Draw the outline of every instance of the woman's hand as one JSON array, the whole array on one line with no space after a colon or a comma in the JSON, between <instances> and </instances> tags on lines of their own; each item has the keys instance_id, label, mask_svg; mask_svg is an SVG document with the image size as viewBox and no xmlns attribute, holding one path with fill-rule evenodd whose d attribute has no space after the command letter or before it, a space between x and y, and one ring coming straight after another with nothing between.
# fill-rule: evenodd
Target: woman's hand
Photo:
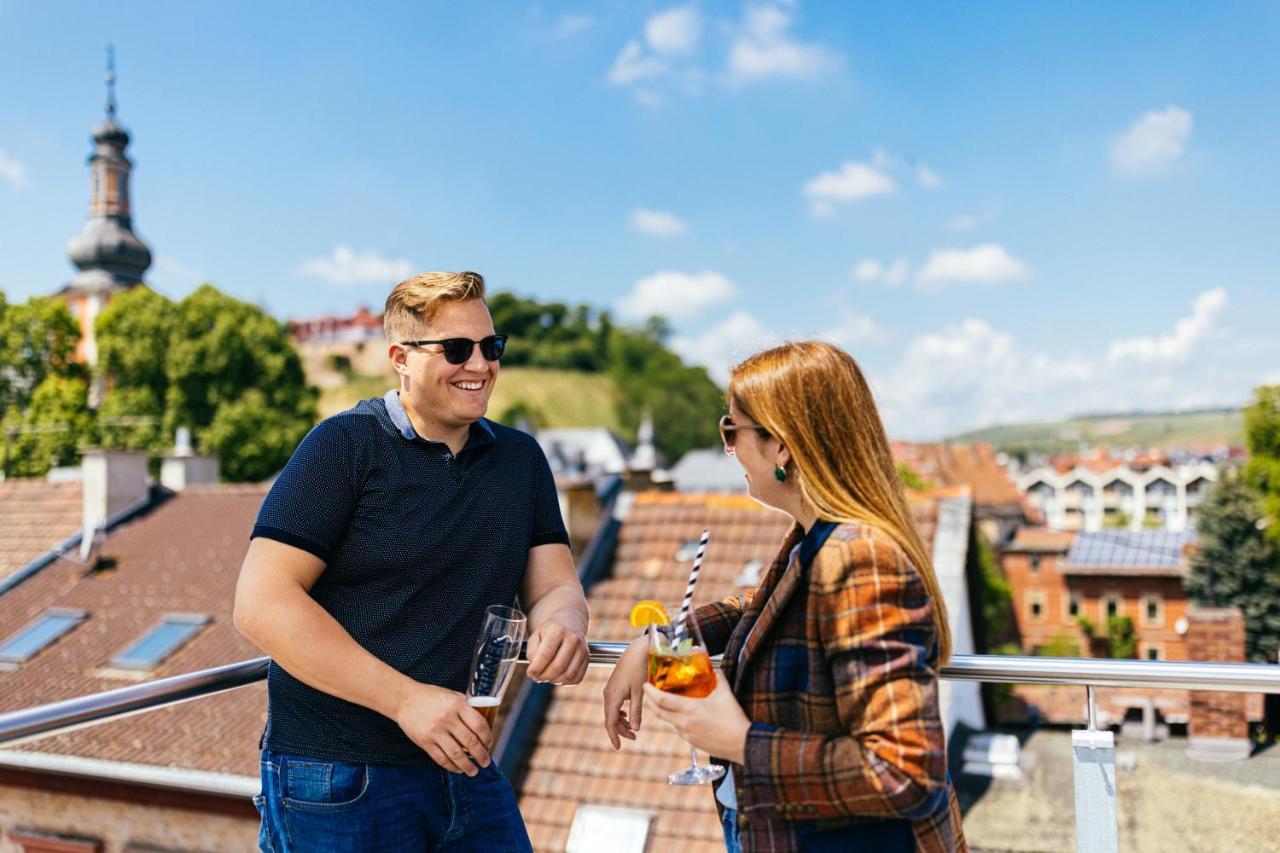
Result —
<instances>
[{"instance_id":1,"label":"woman's hand","mask_svg":"<svg viewBox=\"0 0 1280 853\"><path fill-rule=\"evenodd\" d=\"M751 724L732 692L722 672L716 670L717 686L711 694L702 698L690 698L663 692L648 684L643 685L644 694L653 714L674 726L679 734L692 746L717 757L739 764L744 763L745 741Z\"/></svg>"},{"instance_id":2,"label":"woman's hand","mask_svg":"<svg viewBox=\"0 0 1280 853\"><path fill-rule=\"evenodd\" d=\"M605 729L615 750L620 748L620 738L635 740L640 727L644 694L642 689L646 682L649 639L643 634L621 655L604 689L603 695L604 703ZM629 713L622 710L623 702L628 702Z\"/></svg>"}]
</instances>

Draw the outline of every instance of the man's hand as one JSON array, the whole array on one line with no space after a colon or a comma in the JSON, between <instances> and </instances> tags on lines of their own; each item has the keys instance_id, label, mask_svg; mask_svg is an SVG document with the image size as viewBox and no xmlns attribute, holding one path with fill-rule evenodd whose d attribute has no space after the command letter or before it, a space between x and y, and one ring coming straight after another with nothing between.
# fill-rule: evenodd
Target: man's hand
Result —
<instances>
[{"instance_id":1,"label":"man's hand","mask_svg":"<svg viewBox=\"0 0 1280 853\"><path fill-rule=\"evenodd\" d=\"M589 656L586 638L582 633L556 621L547 621L532 634L527 643L527 654L529 661L528 676L538 682L548 682L559 685L575 685L581 682L588 668Z\"/></svg>"},{"instance_id":2,"label":"man's hand","mask_svg":"<svg viewBox=\"0 0 1280 853\"><path fill-rule=\"evenodd\" d=\"M415 683L398 707L394 719L408 737L424 750L439 765L449 771L474 776L478 774L478 767L489 766L493 734L480 713L468 705L463 694L436 686Z\"/></svg>"}]
</instances>

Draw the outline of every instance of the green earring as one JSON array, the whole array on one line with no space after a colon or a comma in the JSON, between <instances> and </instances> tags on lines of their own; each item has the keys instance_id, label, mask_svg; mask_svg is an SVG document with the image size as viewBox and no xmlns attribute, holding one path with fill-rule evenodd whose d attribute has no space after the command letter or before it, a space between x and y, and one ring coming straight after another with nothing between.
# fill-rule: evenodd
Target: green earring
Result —
<instances>
[{"instance_id":1,"label":"green earring","mask_svg":"<svg viewBox=\"0 0 1280 853\"><path fill-rule=\"evenodd\" d=\"M775 466L774 473L775 479L780 483L784 483L787 478L787 471L781 466Z\"/></svg>"}]
</instances>

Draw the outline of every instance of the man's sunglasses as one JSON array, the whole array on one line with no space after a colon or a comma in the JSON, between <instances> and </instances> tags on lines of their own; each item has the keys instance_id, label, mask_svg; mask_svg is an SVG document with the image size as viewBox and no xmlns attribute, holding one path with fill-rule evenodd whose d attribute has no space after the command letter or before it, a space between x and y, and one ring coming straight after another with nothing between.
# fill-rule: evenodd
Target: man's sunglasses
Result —
<instances>
[{"instance_id":1,"label":"man's sunglasses","mask_svg":"<svg viewBox=\"0 0 1280 853\"><path fill-rule=\"evenodd\" d=\"M756 430L761 438L769 438L770 434L765 428L755 424L736 424L729 415L725 415L720 418L719 425L719 431L724 446L724 450L727 455L733 456L736 437L736 432L742 430Z\"/></svg>"},{"instance_id":2,"label":"man's sunglasses","mask_svg":"<svg viewBox=\"0 0 1280 853\"><path fill-rule=\"evenodd\" d=\"M508 336L503 334L495 334L476 341L465 338L454 338L439 340L402 341L400 345L420 347L430 345L439 345L447 363L458 365L466 363L471 357L475 344L479 345L482 356L489 361L497 361L503 356Z\"/></svg>"}]
</instances>

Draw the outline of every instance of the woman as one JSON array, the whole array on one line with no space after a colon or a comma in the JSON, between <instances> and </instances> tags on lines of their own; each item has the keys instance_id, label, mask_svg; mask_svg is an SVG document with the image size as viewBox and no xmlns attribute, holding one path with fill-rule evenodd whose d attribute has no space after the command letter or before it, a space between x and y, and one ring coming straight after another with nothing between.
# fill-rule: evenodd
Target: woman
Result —
<instances>
[{"instance_id":1,"label":"woman","mask_svg":"<svg viewBox=\"0 0 1280 853\"><path fill-rule=\"evenodd\" d=\"M621 656L604 692L606 729L616 749L620 738L635 739L643 706L674 727L690 744L727 762L730 770L715 789L729 850L966 851L955 795L946 772L945 737L939 716L937 671L950 654L950 636L938 583L911 516L870 390L852 356L823 342L789 343L754 355L733 369L728 392L729 415L720 422L725 449L743 467L752 497L791 516L796 523L757 590L697 609L694 614L711 653L724 652L716 691L699 700L662 693L645 683L647 646L642 636Z\"/></svg>"}]
</instances>

